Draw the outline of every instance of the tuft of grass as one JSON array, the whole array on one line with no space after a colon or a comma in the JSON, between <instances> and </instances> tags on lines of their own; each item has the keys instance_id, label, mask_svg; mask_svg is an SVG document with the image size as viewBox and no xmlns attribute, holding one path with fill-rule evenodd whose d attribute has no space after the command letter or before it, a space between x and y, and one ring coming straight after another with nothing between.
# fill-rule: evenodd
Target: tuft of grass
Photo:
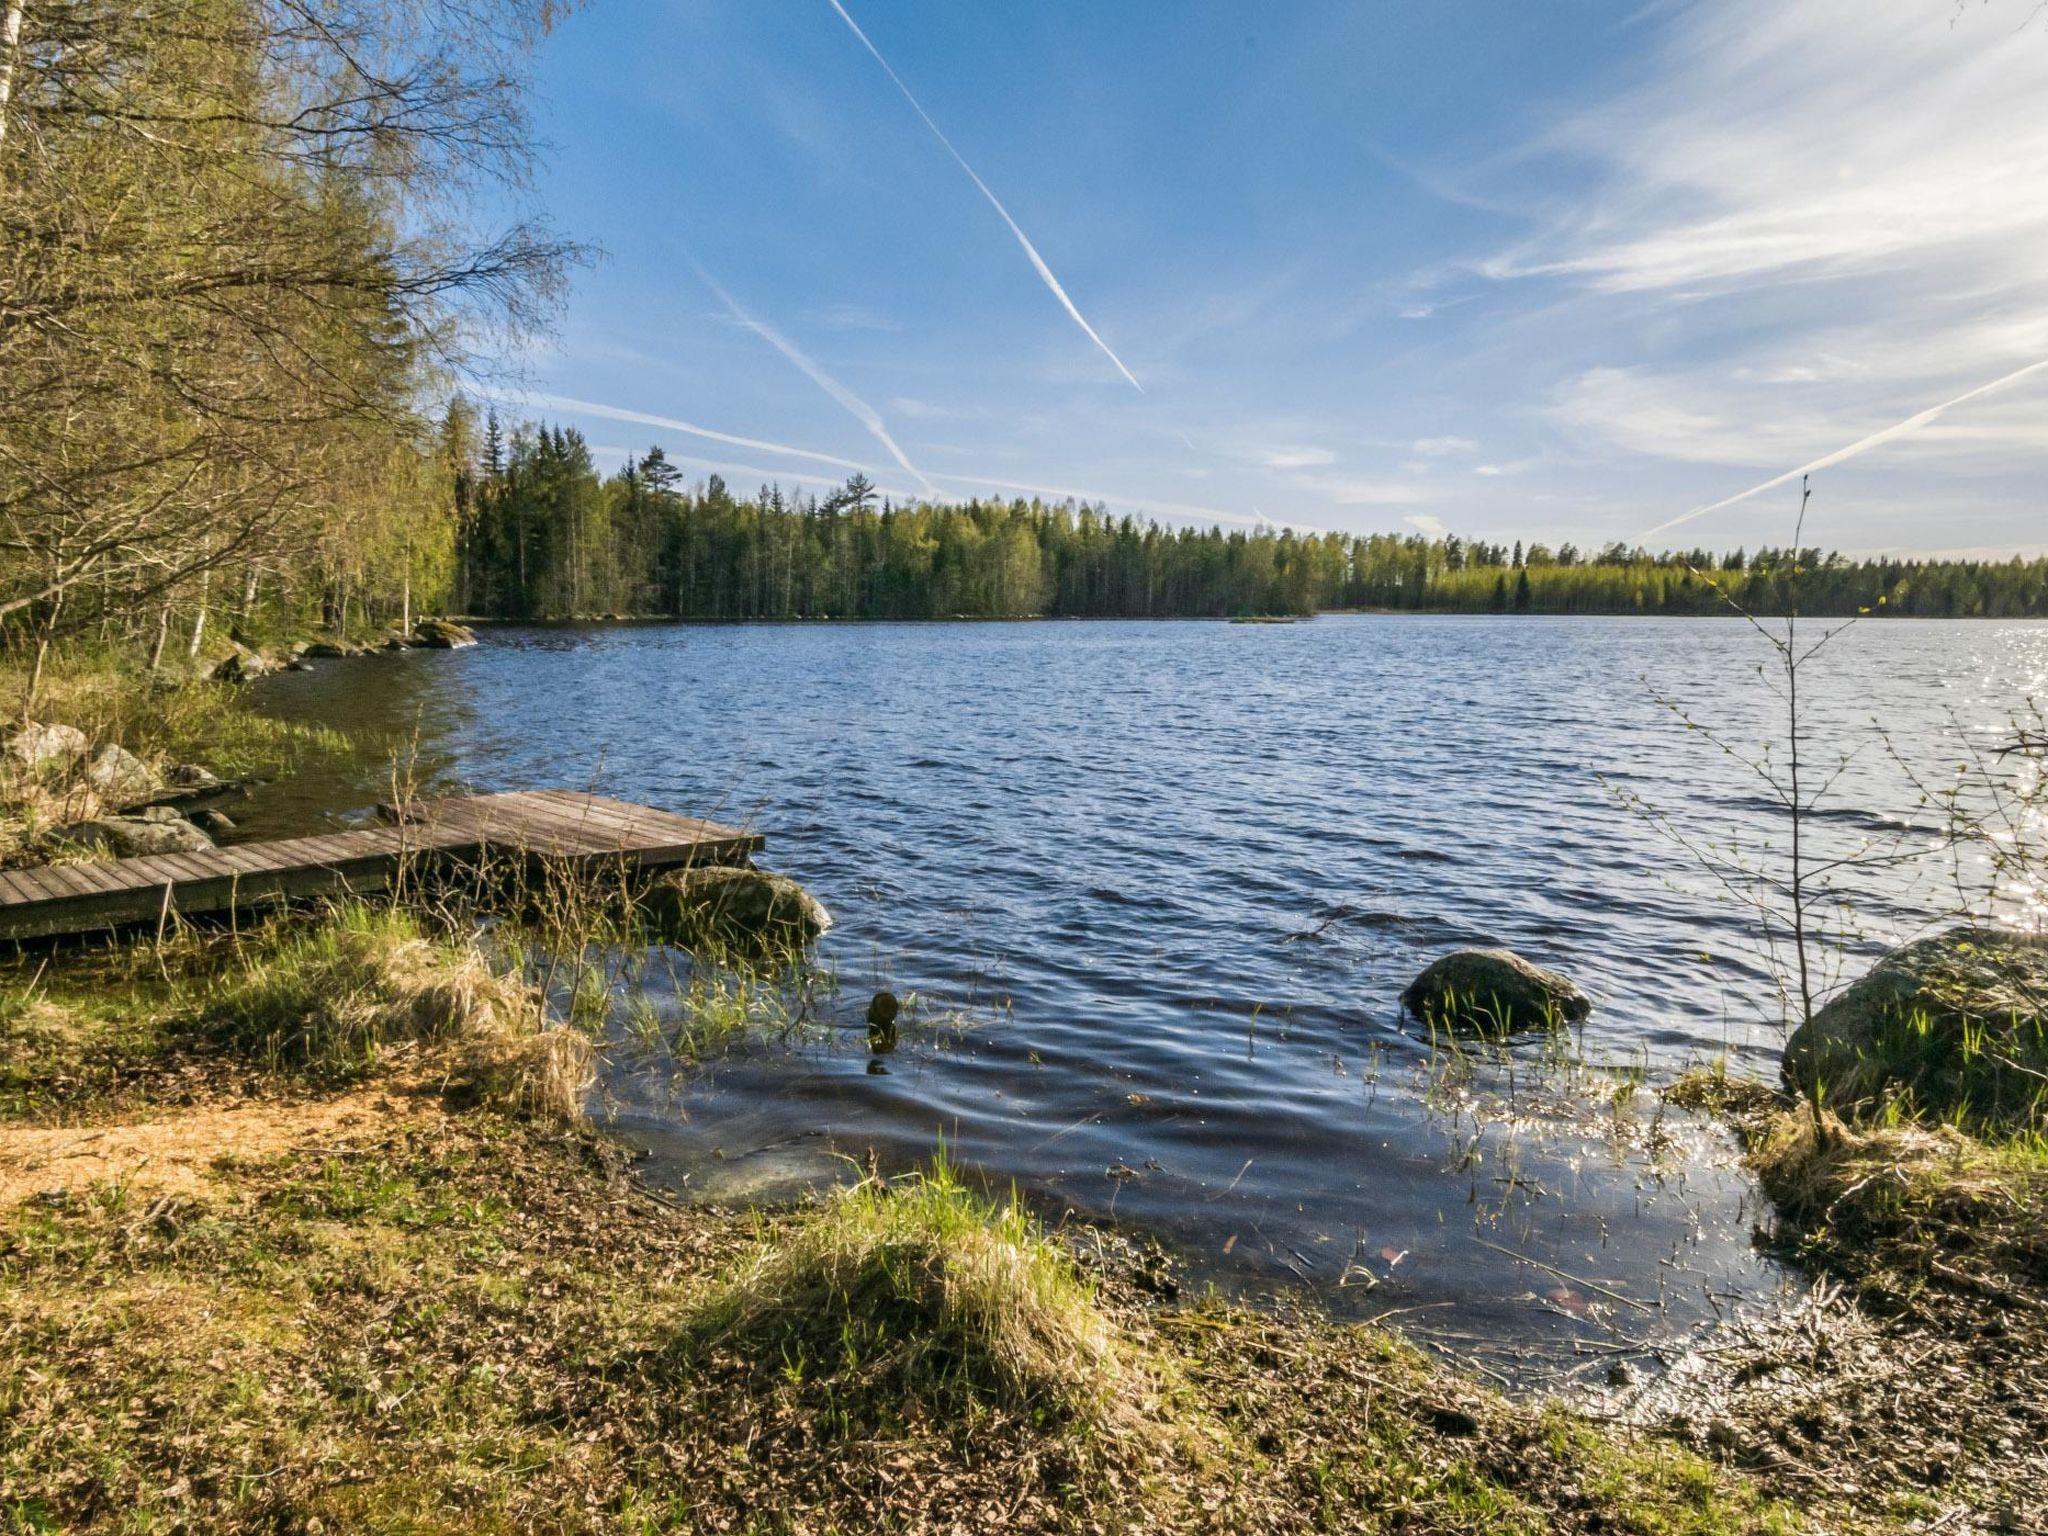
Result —
<instances>
[{"instance_id":1,"label":"tuft of grass","mask_svg":"<svg viewBox=\"0 0 2048 1536\"><path fill-rule=\"evenodd\" d=\"M1103 1426L1115 1416L1120 1386L1137 1366L1069 1255L1051 1241L1015 1198L993 1202L970 1189L941 1155L926 1172L887 1186L873 1177L836 1194L805 1223L762 1244L685 1322L680 1346L686 1359L734 1358L825 1395L831 1416L850 1427L890 1426L921 1417L952 1421L996 1410L1064 1426Z\"/></svg>"},{"instance_id":2,"label":"tuft of grass","mask_svg":"<svg viewBox=\"0 0 2048 1536\"><path fill-rule=\"evenodd\" d=\"M586 1035L572 1028L548 1028L539 992L494 970L474 947L429 935L418 918L401 909L349 903L313 923L276 922L261 930L238 964L214 980L194 1020L200 1031L226 1047L253 1055L272 1068L343 1080L363 1076L394 1044L455 1044L466 1084L478 1097L511 1110L564 1121L576 1121L592 1077L593 1050Z\"/></svg>"},{"instance_id":3,"label":"tuft of grass","mask_svg":"<svg viewBox=\"0 0 2048 1536\"><path fill-rule=\"evenodd\" d=\"M1824 1110L1818 1120L1805 1104L1777 1116L1753 1135L1751 1162L1780 1211L1797 1224L1805 1243L1886 1288L1907 1289L1930 1277L1979 1283L2005 1274L2048 1282L2048 1140L2032 1134L1985 1142L1952 1126L1910 1122L1851 1125Z\"/></svg>"},{"instance_id":4,"label":"tuft of grass","mask_svg":"<svg viewBox=\"0 0 2048 1536\"><path fill-rule=\"evenodd\" d=\"M1678 1108L1723 1118L1738 1125L1750 1125L1768 1117L1784 1106L1784 1099L1772 1086L1758 1079L1731 1074L1725 1057L1687 1069L1658 1092L1662 1100Z\"/></svg>"}]
</instances>

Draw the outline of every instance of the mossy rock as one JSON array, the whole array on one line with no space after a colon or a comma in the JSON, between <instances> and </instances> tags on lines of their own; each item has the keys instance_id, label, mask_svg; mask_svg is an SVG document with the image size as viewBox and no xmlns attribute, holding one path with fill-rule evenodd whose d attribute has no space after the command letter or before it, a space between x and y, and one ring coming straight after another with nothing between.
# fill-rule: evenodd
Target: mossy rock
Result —
<instances>
[{"instance_id":1,"label":"mossy rock","mask_svg":"<svg viewBox=\"0 0 2048 1536\"><path fill-rule=\"evenodd\" d=\"M1401 994L1405 1010L1435 1027L1492 1037L1582 1019L1591 1011L1591 999L1570 979L1505 949L1463 949L1434 960Z\"/></svg>"},{"instance_id":2,"label":"mossy rock","mask_svg":"<svg viewBox=\"0 0 2048 1536\"><path fill-rule=\"evenodd\" d=\"M1788 1086L1804 1093L1818 1085L1828 1105L1849 1112L1895 1097L1919 1114L2002 1128L2048 1128L2048 939L1966 925L1897 948L1792 1034L1782 1068Z\"/></svg>"},{"instance_id":3,"label":"mossy rock","mask_svg":"<svg viewBox=\"0 0 2048 1536\"><path fill-rule=\"evenodd\" d=\"M831 927L830 912L797 882L785 876L742 865L693 867L659 877L642 897L640 910L663 940L691 949L713 948L752 954L789 952L803 947Z\"/></svg>"}]
</instances>

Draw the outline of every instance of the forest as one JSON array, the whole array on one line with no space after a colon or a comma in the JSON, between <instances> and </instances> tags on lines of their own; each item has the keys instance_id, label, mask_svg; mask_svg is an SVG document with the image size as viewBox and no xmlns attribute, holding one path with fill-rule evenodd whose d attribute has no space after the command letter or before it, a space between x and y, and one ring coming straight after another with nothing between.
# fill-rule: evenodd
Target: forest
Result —
<instances>
[{"instance_id":1,"label":"forest","mask_svg":"<svg viewBox=\"0 0 2048 1536\"><path fill-rule=\"evenodd\" d=\"M618 615L704 620L1239 616L1366 608L1465 612L1711 615L1717 613L2009 617L2048 615L2048 559L1977 562L1849 559L1816 549L1648 552L1616 544L1595 550L1383 533L1354 535L1166 527L1092 506L1018 499L891 505L860 475L823 497L793 495L769 485L742 499L717 476L691 486L657 446L603 477L574 429L529 425L511 431L458 405L444 433L452 461L468 466L454 495L460 524L451 601L470 616L526 619Z\"/></svg>"},{"instance_id":2,"label":"forest","mask_svg":"<svg viewBox=\"0 0 2048 1536\"><path fill-rule=\"evenodd\" d=\"M528 423L508 430L465 396L501 397L494 363L545 333L583 251L551 229L530 201L532 52L562 7L542 0L13 0L0 18L0 650L27 659L26 712L52 645L80 638L162 665L243 637L314 628L365 636L431 609L524 620L613 613L702 620L1294 614L1338 608L1567 613L1807 612L2000 617L2048 614L2048 562L1854 561L1811 550L1722 555L1496 544L1408 534L1349 535L1166 527L1094 506L1010 500L892 505L859 476L824 496L691 482L656 448L603 475L575 430Z\"/></svg>"},{"instance_id":3,"label":"forest","mask_svg":"<svg viewBox=\"0 0 2048 1536\"><path fill-rule=\"evenodd\" d=\"M440 423L451 383L547 324L580 251L552 232L530 203L532 50L562 7L547 0L12 0L0 12L0 644L31 657L28 705L52 642L84 635L152 656L194 654L269 614L338 624L446 600L457 526Z\"/></svg>"}]
</instances>

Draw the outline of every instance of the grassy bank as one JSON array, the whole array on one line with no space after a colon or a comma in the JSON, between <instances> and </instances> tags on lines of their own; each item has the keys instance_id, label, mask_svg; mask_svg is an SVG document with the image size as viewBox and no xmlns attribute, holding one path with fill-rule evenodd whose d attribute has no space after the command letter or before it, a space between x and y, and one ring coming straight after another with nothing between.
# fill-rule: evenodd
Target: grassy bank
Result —
<instances>
[{"instance_id":1,"label":"grassy bank","mask_svg":"<svg viewBox=\"0 0 2048 1536\"><path fill-rule=\"evenodd\" d=\"M862 1184L817 1206L750 1216L676 1206L631 1178L619 1149L566 1114L575 1100L538 1085L572 1081L524 989L403 915L357 910L243 934L21 961L5 976L6 1073L0 1127L0 1530L504 1531L1073 1529L1729 1532L1810 1529L1755 1480L1653 1436L1619 1435L1561 1410L1514 1405L1430 1363L1382 1330L1205 1308L1163 1310L1102 1245L1047 1232L1014 1205L980 1195L942 1164L920 1178Z\"/></svg>"}]
</instances>

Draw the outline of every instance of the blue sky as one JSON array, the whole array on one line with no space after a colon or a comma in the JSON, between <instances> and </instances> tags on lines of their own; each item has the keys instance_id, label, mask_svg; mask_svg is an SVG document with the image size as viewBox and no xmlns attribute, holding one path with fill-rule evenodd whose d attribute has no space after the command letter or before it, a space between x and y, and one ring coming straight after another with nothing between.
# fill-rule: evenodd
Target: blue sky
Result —
<instances>
[{"instance_id":1,"label":"blue sky","mask_svg":"<svg viewBox=\"0 0 2048 1536\"><path fill-rule=\"evenodd\" d=\"M525 412L579 425L607 463L650 445L738 484L819 485L859 467L900 496L1071 492L1162 517L1601 543L1647 532L2048 357L2048 23L2031 0L1718 0L1715 4L1167 3L827 0L598 0L550 37L542 59L543 197L557 223L605 252L578 280L557 338L529 359ZM2038 551L2048 547L2048 368L1817 473L1811 539L1848 550ZM1786 539L1795 485L1699 516L1650 540L1728 546ZM855 33L850 17L930 118L928 125Z\"/></svg>"}]
</instances>

